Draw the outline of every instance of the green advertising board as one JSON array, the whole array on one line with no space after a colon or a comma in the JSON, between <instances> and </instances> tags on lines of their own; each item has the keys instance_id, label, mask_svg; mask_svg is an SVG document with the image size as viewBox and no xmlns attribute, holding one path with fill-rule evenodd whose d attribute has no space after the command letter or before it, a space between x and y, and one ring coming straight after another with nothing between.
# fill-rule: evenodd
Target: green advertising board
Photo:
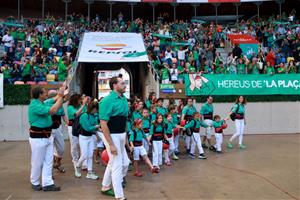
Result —
<instances>
[{"instance_id":1,"label":"green advertising board","mask_svg":"<svg viewBox=\"0 0 300 200\"><path fill-rule=\"evenodd\" d=\"M252 74L240 75L227 75L218 74L212 75L207 74L203 75L195 74L186 74L185 79L185 92L186 96L214 95L300 95L300 74L278 74L272 75L262 74L256 75Z\"/></svg>"}]
</instances>

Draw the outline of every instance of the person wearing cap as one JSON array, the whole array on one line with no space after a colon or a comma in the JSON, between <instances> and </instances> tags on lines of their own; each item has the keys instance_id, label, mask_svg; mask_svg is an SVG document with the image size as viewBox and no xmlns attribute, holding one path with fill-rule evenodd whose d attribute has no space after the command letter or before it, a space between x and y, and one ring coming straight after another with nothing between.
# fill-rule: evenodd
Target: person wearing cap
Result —
<instances>
[{"instance_id":1,"label":"person wearing cap","mask_svg":"<svg viewBox=\"0 0 300 200\"><path fill-rule=\"evenodd\" d=\"M54 163L53 168L58 170L59 172L64 173L65 173L65 169L61 165L61 161L63 156L65 143L64 144L64 139L62 131L63 127L62 126L62 118L67 125L68 121L63 108L62 106L56 113L51 116L52 120L52 133L54 141ZM49 91L48 92L48 99L44 101L44 105L51 106L55 104L57 96L57 91L55 90L51 90Z\"/></svg>"},{"instance_id":2,"label":"person wearing cap","mask_svg":"<svg viewBox=\"0 0 300 200\"><path fill-rule=\"evenodd\" d=\"M109 82L111 90L110 94L102 99L99 104L99 113L100 123L103 133L102 139L105 144L109 157L109 161L106 168L103 179L101 192L106 195L113 196L117 199L120 200L126 199L123 192L122 183L124 174L122 169L126 168L124 161L128 159L128 157L125 149L126 137L126 121L128 116L129 110L127 99L124 95L126 87L125 83L122 78L118 77L112 77Z\"/></svg>"},{"instance_id":3,"label":"person wearing cap","mask_svg":"<svg viewBox=\"0 0 300 200\"><path fill-rule=\"evenodd\" d=\"M58 112L61 107L63 103L63 99L65 90L65 86L61 87L58 91L55 101L54 105L50 106L45 105L44 101L46 100L47 96L47 92L43 87L38 86L33 88L31 92L32 98L28 110L28 115L30 128L29 131L29 141L31 148L31 171L30 180L32 188L36 191L60 191L60 187L55 185L52 177L53 157L53 151L54 149L53 144L52 125L52 121L51 116ZM42 187L40 184L40 179L42 175Z\"/></svg>"}]
</instances>

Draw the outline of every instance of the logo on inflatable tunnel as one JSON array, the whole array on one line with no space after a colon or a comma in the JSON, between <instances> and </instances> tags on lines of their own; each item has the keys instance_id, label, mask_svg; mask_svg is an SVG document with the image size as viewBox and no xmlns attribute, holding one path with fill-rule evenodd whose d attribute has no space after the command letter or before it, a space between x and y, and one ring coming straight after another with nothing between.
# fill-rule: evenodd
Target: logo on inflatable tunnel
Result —
<instances>
[{"instance_id":1,"label":"logo on inflatable tunnel","mask_svg":"<svg viewBox=\"0 0 300 200\"><path fill-rule=\"evenodd\" d=\"M115 51L120 50L128 46L125 44L117 43L113 43L111 44L96 44L97 47L100 47L105 50L111 51Z\"/></svg>"}]
</instances>

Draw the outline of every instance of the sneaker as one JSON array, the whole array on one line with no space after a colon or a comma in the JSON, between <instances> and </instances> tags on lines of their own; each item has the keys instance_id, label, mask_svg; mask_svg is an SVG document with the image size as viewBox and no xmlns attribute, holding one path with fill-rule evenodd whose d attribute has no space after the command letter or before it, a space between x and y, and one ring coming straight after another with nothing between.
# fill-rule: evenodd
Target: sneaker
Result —
<instances>
[{"instance_id":1,"label":"sneaker","mask_svg":"<svg viewBox=\"0 0 300 200\"><path fill-rule=\"evenodd\" d=\"M138 177L142 177L142 173L138 171L137 170L134 174L134 176Z\"/></svg>"},{"instance_id":2,"label":"sneaker","mask_svg":"<svg viewBox=\"0 0 300 200\"><path fill-rule=\"evenodd\" d=\"M80 168L76 167L75 170L75 177L80 178L81 176L81 172Z\"/></svg>"},{"instance_id":3,"label":"sneaker","mask_svg":"<svg viewBox=\"0 0 300 200\"><path fill-rule=\"evenodd\" d=\"M205 144L206 143L202 144L202 148L203 148L207 149L209 147Z\"/></svg>"},{"instance_id":4,"label":"sneaker","mask_svg":"<svg viewBox=\"0 0 300 200\"><path fill-rule=\"evenodd\" d=\"M104 196L105 195L115 197L114 191L111 189L110 189L103 191L102 189L101 192Z\"/></svg>"},{"instance_id":5,"label":"sneaker","mask_svg":"<svg viewBox=\"0 0 300 200\"><path fill-rule=\"evenodd\" d=\"M60 187L57 186L53 184L53 185L46 186L41 189L46 192L47 191L60 191L61 190Z\"/></svg>"},{"instance_id":6,"label":"sneaker","mask_svg":"<svg viewBox=\"0 0 300 200\"><path fill-rule=\"evenodd\" d=\"M233 149L233 145L229 142L227 144L227 148L232 149Z\"/></svg>"},{"instance_id":7,"label":"sneaker","mask_svg":"<svg viewBox=\"0 0 300 200\"><path fill-rule=\"evenodd\" d=\"M154 166L151 170L152 173L159 173L159 168L158 168Z\"/></svg>"},{"instance_id":8,"label":"sneaker","mask_svg":"<svg viewBox=\"0 0 300 200\"><path fill-rule=\"evenodd\" d=\"M88 172L86 176L87 180L88 179L96 180L99 179L99 175L98 177L94 172Z\"/></svg>"},{"instance_id":9,"label":"sneaker","mask_svg":"<svg viewBox=\"0 0 300 200\"><path fill-rule=\"evenodd\" d=\"M210 146L209 149L209 150L214 151L216 151L216 148L214 146Z\"/></svg>"},{"instance_id":10,"label":"sneaker","mask_svg":"<svg viewBox=\"0 0 300 200\"><path fill-rule=\"evenodd\" d=\"M165 165L168 166L172 166L171 162L166 162Z\"/></svg>"},{"instance_id":11,"label":"sneaker","mask_svg":"<svg viewBox=\"0 0 300 200\"><path fill-rule=\"evenodd\" d=\"M41 191L42 189L43 188L39 185L35 185L31 184L32 189L35 191Z\"/></svg>"},{"instance_id":12,"label":"sneaker","mask_svg":"<svg viewBox=\"0 0 300 200\"><path fill-rule=\"evenodd\" d=\"M195 159L195 154L191 154L190 152L189 156L190 158Z\"/></svg>"},{"instance_id":13,"label":"sneaker","mask_svg":"<svg viewBox=\"0 0 300 200\"><path fill-rule=\"evenodd\" d=\"M207 159L207 158L203 153L199 155L198 158L201 159Z\"/></svg>"},{"instance_id":14,"label":"sneaker","mask_svg":"<svg viewBox=\"0 0 300 200\"><path fill-rule=\"evenodd\" d=\"M242 149L246 149L246 146L242 144L238 146L240 147L238 148Z\"/></svg>"},{"instance_id":15,"label":"sneaker","mask_svg":"<svg viewBox=\"0 0 300 200\"><path fill-rule=\"evenodd\" d=\"M173 160L179 160L179 159L176 155L175 153L172 157Z\"/></svg>"}]
</instances>

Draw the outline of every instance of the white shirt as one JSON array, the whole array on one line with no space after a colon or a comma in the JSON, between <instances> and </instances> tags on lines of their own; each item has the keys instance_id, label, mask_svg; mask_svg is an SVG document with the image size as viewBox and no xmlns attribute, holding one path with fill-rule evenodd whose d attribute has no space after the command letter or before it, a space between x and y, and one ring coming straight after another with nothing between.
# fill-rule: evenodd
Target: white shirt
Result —
<instances>
[{"instance_id":1,"label":"white shirt","mask_svg":"<svg viewBox=\"0 0 300 200\"><path fill-rule=\"evenodd\" d=\"M2 41L3 43L4 41L4 45L7 47L11 47L13 45L14 41L13 37L10 35L10 36L6 34L6 35L3 36Z\"/></svg>"},{"instance_id":2,"label":"white shirt","mask_svg":"<svg viewBox=\"0 0 300 200\"><path fill-rule=\"evenodd\" d=\"M172 59L172 51L168 52L167 50L165 53L165 59Z\"/></svg>"},{"instance_id":3,"label":"white shirt","mask_svg":"<svg viewBox=\"0 0 300 200\"><path fill-rule=\"evenodd\" d=\"M53 55L56 55L57 51L58 50L54 47L55 48L50 47L48 51L51 53L53 53Z\"/></svg>"},{"instance_id":4,"label":"white shirt","mask_svg":"<svg viewBox=\"0 0 300 200\"><path fill-rule=\"evenodd\" d=\"M187 49L184 50L180 51L182 50L178 50L178 59L181 60L185 60L185 53L189 50Z\"/></svg>"},{"instance_id":5,"label":"white shirt","mask_svg":"<svg viewBox=\"0 0 300 200\"><path fill-rule=\"evenodd\" d=\"M169 68L169 71L171 75L171 81L177 81L178 79L178 69L171 68L170 70Z\"/></svg>"}]
</instances>

